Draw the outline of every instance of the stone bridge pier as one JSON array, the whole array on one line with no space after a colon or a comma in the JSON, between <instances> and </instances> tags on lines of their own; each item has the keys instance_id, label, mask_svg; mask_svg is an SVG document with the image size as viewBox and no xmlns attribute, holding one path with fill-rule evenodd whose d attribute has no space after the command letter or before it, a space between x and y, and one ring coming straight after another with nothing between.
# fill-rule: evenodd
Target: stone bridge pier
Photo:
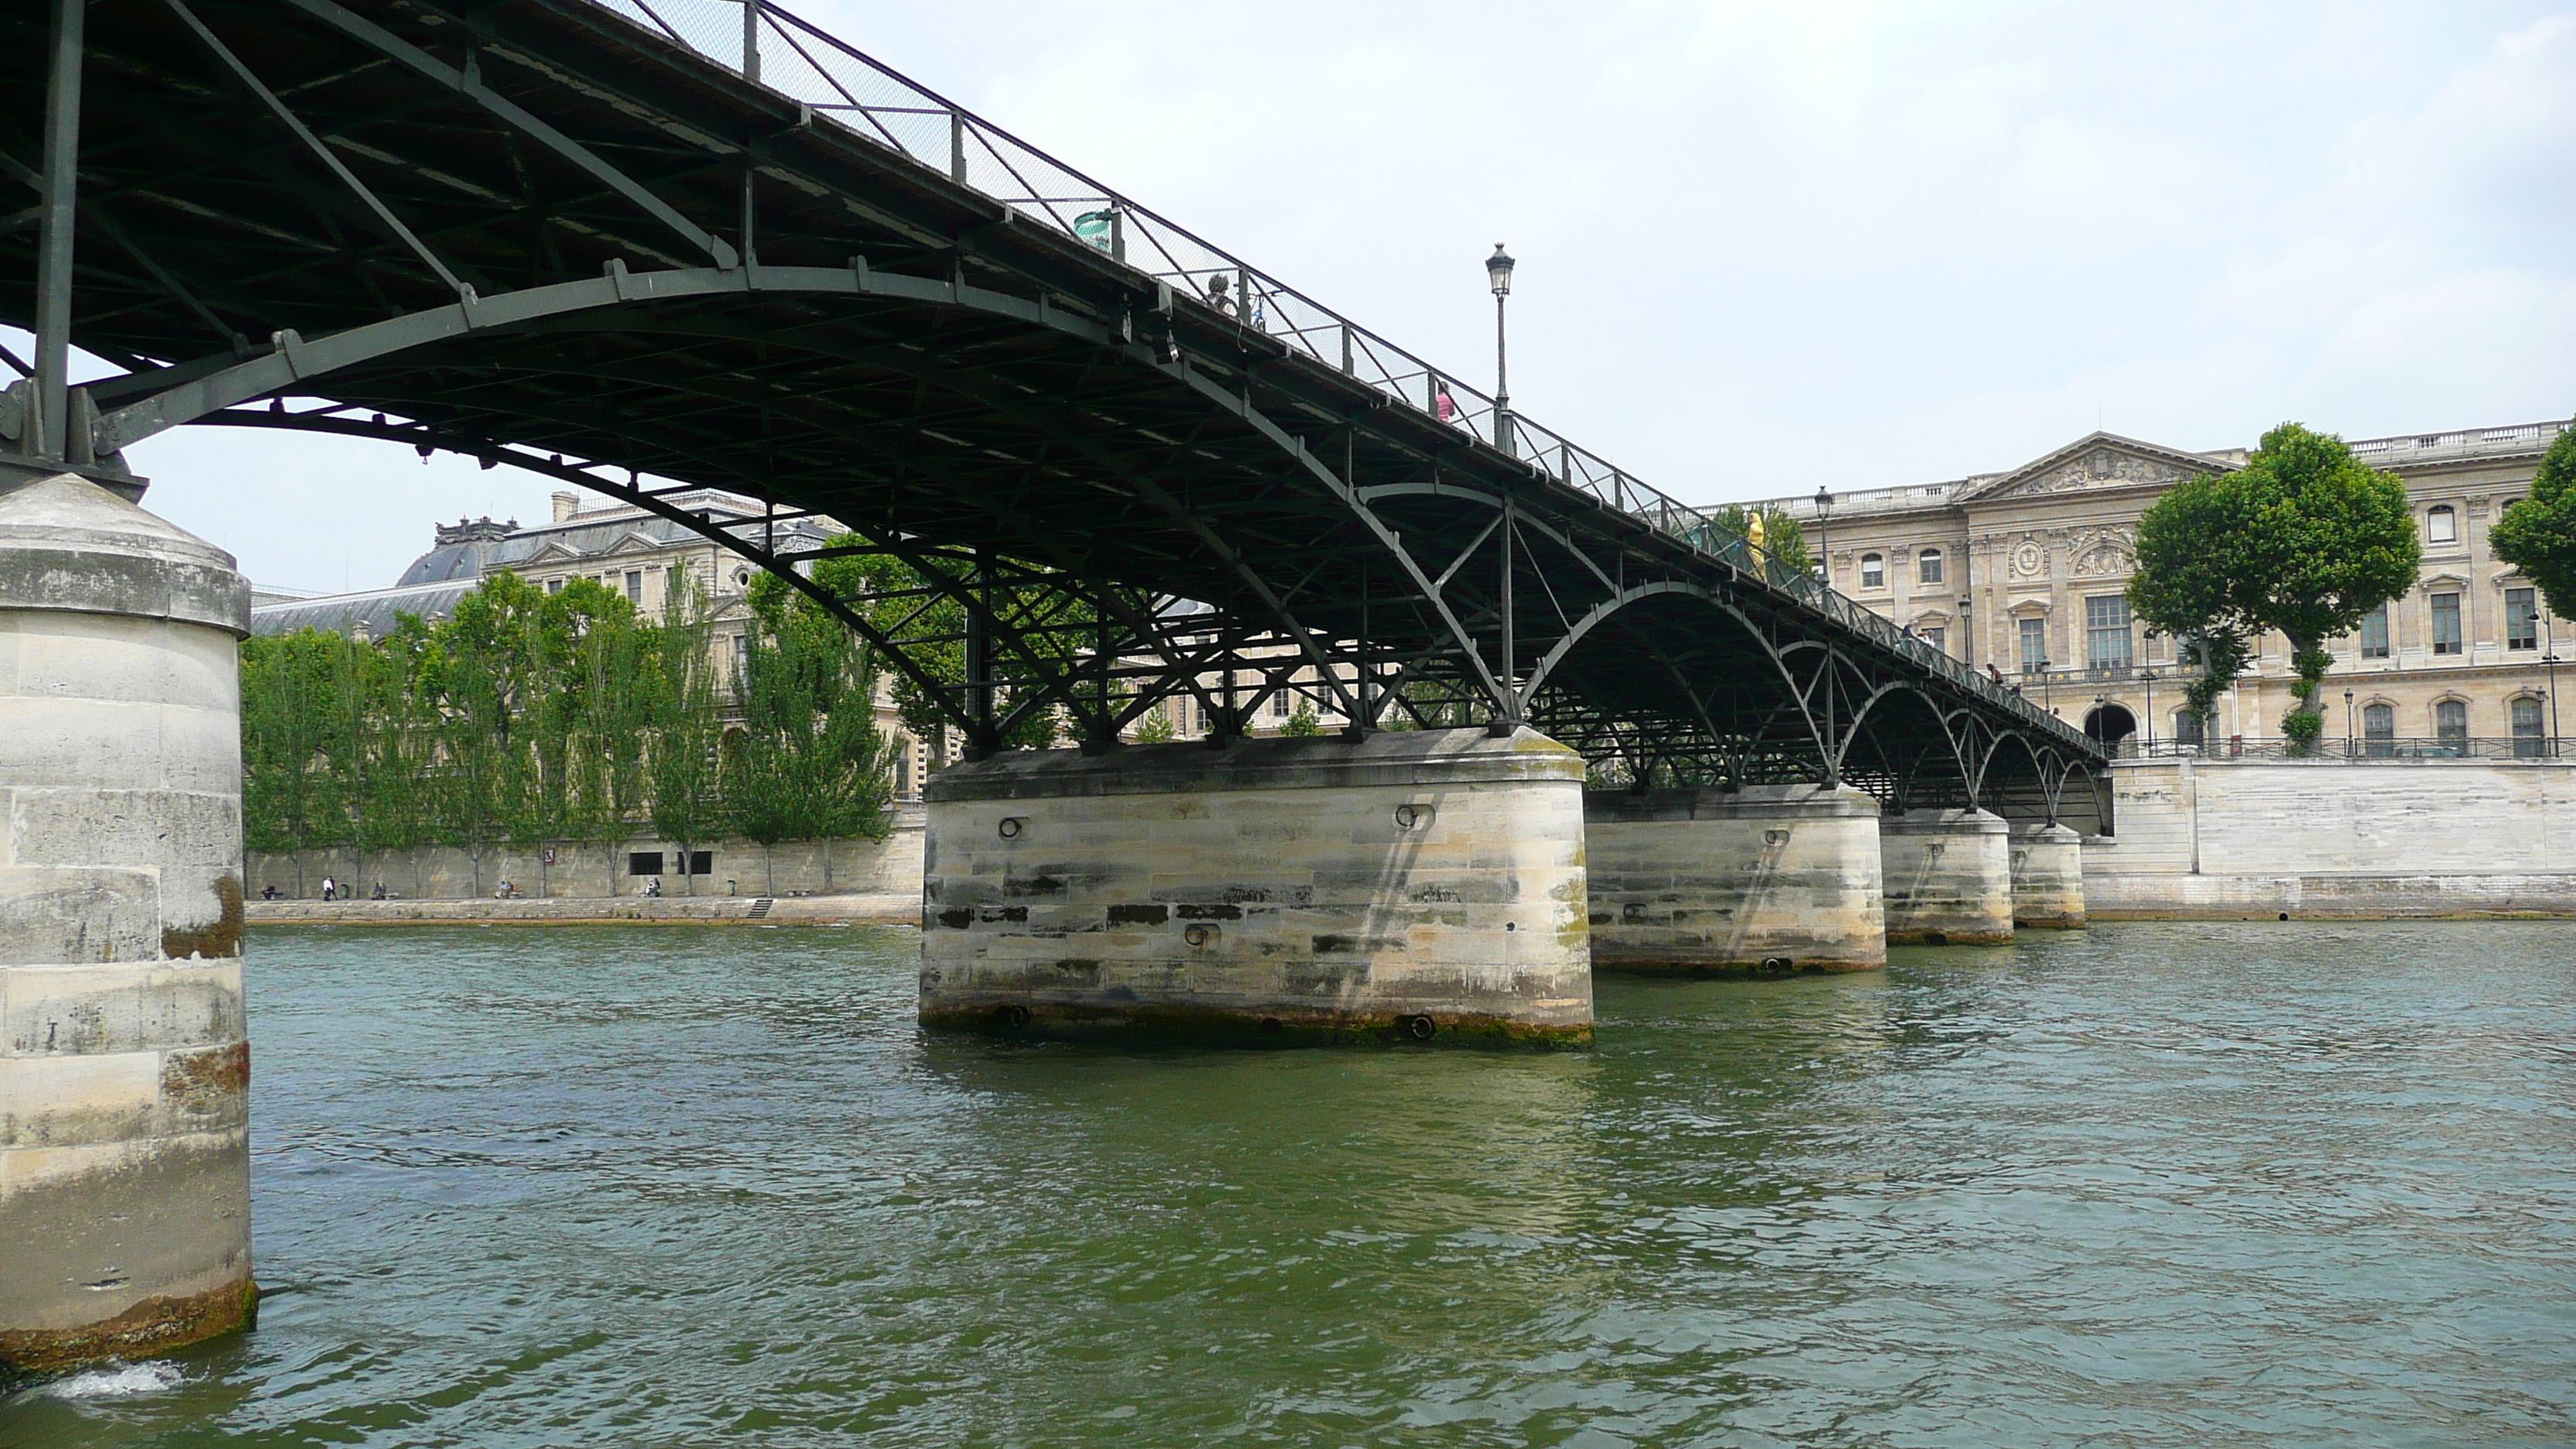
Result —
<instances>
[{"instance_id":1,"label":"stone bridge pier","mask_svg":"<svg viewBox=\"0 0 2576 1449\"><path fill-rule=\"evenodd\" d=\"M2024 928L2053 929L2082 928L2086 923L2080 834L2067 826L2051 824L2033 824L2014 827L2010 843L2014 924Z\"/></svg>"},{"instance_id":2,"label":"stone bridge pier","mask_svg":"<svg viewBox=\"0 0 2576 1449\"><path fill-rule=\"evenodd\" d=\"M1755 975L1869 970L1885 966L1887 934L1882 895L1879 806L1856 788L1803 785L1586 792L1584 801L1594 966L1599 969L1675 975Z\"/></svg>"},{"instance_id":3,"label":"stone bridge pier","mask_svg":"<svg viewBox=\"0 0 2576 1449\"><path fill-rule=\"evenodd\" d=\"M98 1357L147 1355L244 1325L252 1308L247 1145L248 1049L243 1009L238 640L247 633L248 589L228 556L83 476L0 466L0 1379Z\"/></svg>"},{"instance_id":4,"label":"stone bridge pier","mask_svg":"<svg viewBox=\"0 0 2576 1449\"><path fill-rule=\"evenodd\" d=\"M2005 944L2013 939L2015 916L2012 864L2007 822L1988 811L1952 809L1917 809L1884 818L1879 823L1889 942L1900 944Z\"/></svg>"},{"instance_id":5,"label":"stone bridge pier","mask_svg":"<svg viewBox=\"0 0 2576 1449\"><path fill-rule=\"evenodd\" d=\"M1590 1042L1593 1018L1585 896L1583 759L1526 727L1502 738L1481 729L1378 732L1361 739L1285 738L1003 754L946 770L929 780L920 1008L924 1025L1060 1036L1142 1032L1208 1040L1415 1040L1439 1043L1571 1045Z\"/></svg>"}]
</instances>

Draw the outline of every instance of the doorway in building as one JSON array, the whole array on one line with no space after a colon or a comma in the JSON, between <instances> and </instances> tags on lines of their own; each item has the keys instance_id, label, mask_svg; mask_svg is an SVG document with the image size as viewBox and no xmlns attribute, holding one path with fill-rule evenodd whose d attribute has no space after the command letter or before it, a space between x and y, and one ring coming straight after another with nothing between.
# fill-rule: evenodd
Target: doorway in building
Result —
<instances>
[{"instance_id":1,"label":"doorway in building","mask_svg":"<svg viewBox=\"0 0 2576 1449\"><path fill-rule=\"evenodd\" d=\"M2106 703L2098 705L2086 715L2083 725L2086 734L2106 747L2114 749L2138 730L2135 716L2123 705Z\"/></svg>"}]
</instances>

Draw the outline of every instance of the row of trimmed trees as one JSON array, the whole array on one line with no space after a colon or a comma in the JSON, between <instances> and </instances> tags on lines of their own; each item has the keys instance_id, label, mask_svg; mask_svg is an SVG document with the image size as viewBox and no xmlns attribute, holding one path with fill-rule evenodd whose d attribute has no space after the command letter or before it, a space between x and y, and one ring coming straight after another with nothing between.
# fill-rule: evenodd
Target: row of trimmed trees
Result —
<instances>
[{"instance_id":1,"label":"row of trimmed trees","mask_svg":"<svg viewBox=\"0 0 2576 1449\"><path fill-rule=\"evenodd\" d=\"M786 589L756 590L733 679L719 679L706 596L680 573L659 617L645 618L624 595L582 578L551 594L503 572L490 577L435 624L407 614L385 638L368 643L320 630L247 640L241 656L245 835L250 848L279 853L336 847L383 854L437 845L459 848L471 859L477 895L493 850L565 842L598 848L613 874L620 845L646 831L682 849L737 835L763 844L885 834L891 746L874 724L875 662L848 631Z\"/></svg>"},{"instance_id":2,"label":"row of trimmed trees","mask_svg":"<svg viewBox=\"0 0 2576 1449\"><path fill-rule=\"evenodd\" d=\"M2198 668L2185 706L2204 719L2252 658L2263 633L2278 632L2289 641L2295 677L2292 708L2279 724L2294 753L2311 751L2324 729L2324 675L2334 661L2326 643L2357 628L2365 616L2414 587L2422 555L2417 525L2400 478L2365 466L2341 440L2288 422L2266 433L2244 467L2230 474L2204 474L2179 485L2143 513L2139 526L2136 572L2126 591L2135 614L2149 627L2186 641ZM2561 433L2538 468L2529 496L2511 506L2489 535L2494 554L2532 578L2554 613L2576 616L2576 429Z\"/></svg>"}]
</instances>

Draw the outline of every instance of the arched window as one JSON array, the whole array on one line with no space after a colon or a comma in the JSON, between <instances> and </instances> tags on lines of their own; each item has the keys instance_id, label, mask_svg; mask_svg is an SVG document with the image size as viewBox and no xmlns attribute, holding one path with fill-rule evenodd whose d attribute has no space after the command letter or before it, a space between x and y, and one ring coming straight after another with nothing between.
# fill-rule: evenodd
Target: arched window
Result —
<instances>
[{"instance_id":1,"label":"arched window","mask_svg":"<svg viewBox=\"0 0 2576 1449\"><path fill-rule=\"evenodd\" d=\"M1881 553L1866 553L1859 559L1860 575L1860 585L1864 590L1885 587L1885 561Z\"/></svg>"},{"instance_id":2,"label":"arched window","mask_svg":"<svg viewBox=\"0 0 2576 1449\"><path fill-rule=\"evenodd\" d=\"M1941 584L1944 580L1944 561L1942 551L1936 548L1926 548L1918 555L1918 580L1924 584Z\"/></svg>"},{"instance_id":3,"label":"arched window","mask_svg":"<svg viewBox=\"0 0 2576 1449\"><path fill-rule=\"evenodd\" d=\"M2511 699L2509 708L2515 756L2519 758L2542 758L2551 753L2544 737L2542 699L2527 695Z\"/></svg>"},{"instance_id":4,"label":"arched window","mask_svg":"<svg viewBox=\"0 0 2576 1449\"><path fill-rule=\"evenodd\" d=\"M2466 703L2459 700L2443 700L2435 705L2436 738L2446 753L2466 753L2468 740L2468 713Z\"/></svg>"},{"instance_id":5,"label":"arched window","mask_svg":"<svg viewBox=\"0 0 2576 1449\"><path fill-rule=\"evenodd\" d=\"M2203 744L2205 737L2205 717L2186 709L2175 710L2172 717L2172 735L2176 742L2181 745L2196 746Z\"/></svg>"},{"instance_id":6,"label":"arched window","mask_svg":"<svg viewBox=\"0 0 2576 1449\"><path fill-rule=\"evenodd\" d=\"M2365 706L2362 712L2363 726L2367 756L2385 759L2394 753L2395 720L2393 706L2385 703L2375 703Z\"/></svg>"},{"instance_id":7,"label":"arched window","mask_svg":"<svg viewBox=\"0 0 2576 1449\"><path fill-rule=\"evenodd\" d=\"M2457 519L2455 511L2447 505L2437 505L2429 510L2426 517L2427 537L2431 543L2454 543L2457 538Z\"/></svg>"}]
</instances>

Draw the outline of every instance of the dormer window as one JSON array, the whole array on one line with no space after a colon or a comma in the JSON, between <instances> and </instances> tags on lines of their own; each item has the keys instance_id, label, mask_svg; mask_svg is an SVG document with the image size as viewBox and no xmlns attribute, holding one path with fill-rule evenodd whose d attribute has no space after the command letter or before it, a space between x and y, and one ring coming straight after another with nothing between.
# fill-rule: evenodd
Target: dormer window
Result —
<instances>
[{"instance_id":1,"label":"dormer window","mask_svg":"<svg viewBox=\"0 0 2576 1449\"><path fill-rule=\"evenodd\" d=\"M2427 539L2434 543L2450 543L2457 541L2457 517L2455 511L2447 505L2437 505L2429 510L2426 517Z\"/></svg>"},{"instance_id":2,"label":"dormer window","mask_svg":"<svg viewBox=\"0 0 2576 1449\"><path fill-rule=\"evenodd\" d=\"M1865 589L1883 588L1885 584L1885 560L1882 554L1871 552L1863 555L1859 561L1860 575L1860 586Z\"/></svg>"}]
</instances>

